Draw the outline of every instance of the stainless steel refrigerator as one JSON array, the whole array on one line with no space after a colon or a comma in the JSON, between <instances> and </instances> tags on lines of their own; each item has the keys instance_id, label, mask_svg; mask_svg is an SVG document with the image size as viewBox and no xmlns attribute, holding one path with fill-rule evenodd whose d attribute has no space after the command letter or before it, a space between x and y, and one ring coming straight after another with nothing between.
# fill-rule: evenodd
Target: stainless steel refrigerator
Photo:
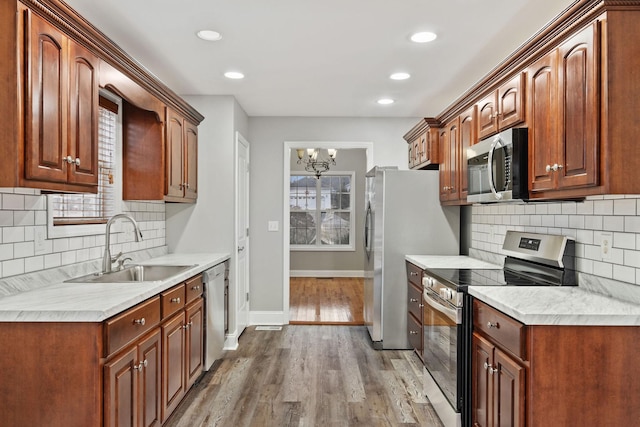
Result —
<instances>
[{"instance_id":1,"label":"stainless steel refrigerator","mask_svg":"<svg viewBox=\"0 0 640 427\"><path fill-rule=\"evenodd\" d=\"M395 167L375 167L366 174L366 212L364 236L365 256L364 318L375 349L410 349L407 327L407 281L404 255L459 255L459 243L460 213L459 207L441 207L439 200L439 171L417 171L399 170Z\"/></svg>"}]
</instances>

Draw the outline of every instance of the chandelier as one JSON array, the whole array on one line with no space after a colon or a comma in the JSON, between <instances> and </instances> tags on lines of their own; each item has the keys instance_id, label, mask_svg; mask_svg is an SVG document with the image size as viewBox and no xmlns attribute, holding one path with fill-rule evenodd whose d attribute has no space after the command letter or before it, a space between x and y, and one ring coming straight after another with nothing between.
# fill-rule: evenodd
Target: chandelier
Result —
<instances>
[{"instance_id":1,"label":"chandelier","mask_svg":"<svg viewBox=\"0 0 640 427\"><path fill-rule=\"evenodd\" d=\"M308 148L310 149L297 149L298 160L297 164L305 164L305 170L315 174L316 178L320 178L321 174L329 170L331 165L336 165L335 159L337 154L337 149L328 149L327 151L329 159L319 159L319 149Z\"/></svg>"}]
</instances>

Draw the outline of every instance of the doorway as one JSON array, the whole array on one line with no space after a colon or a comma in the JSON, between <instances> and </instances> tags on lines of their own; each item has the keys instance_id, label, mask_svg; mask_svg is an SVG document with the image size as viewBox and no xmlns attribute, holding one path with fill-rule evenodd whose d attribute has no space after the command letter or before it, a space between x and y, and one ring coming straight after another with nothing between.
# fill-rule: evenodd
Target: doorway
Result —
<instances>
[{"instance_id":1,"label":"doorway","mask_svg":"<svg viewBox=\"0 0 640 427\"><path fill-rule=\"evenodd\" d=\"M283 218L283 251L284 255L283 270L283 323L298 322L298 313L295 320L291 318L291 312L292 296L297 299L297 295L292 295L291 283L295 282L294 286L315 286L315 295L323 295L320 288L323 284L328 289L339 284L341 279L357 279L363 277L364 263L364 257L355 267L348 270L323 267L323 271L318 274L312 274L299 278L291 278L290 211L290 201L288 197L284 197ZM317 148L321 149L336 148L338 152L336 171L342 170L339 161L341 152L348 149L360 149L364 154L364 162L365 166L362 178L364 179L364 173L373 167L373 142L341 142L313 141L293 142L285 141L284 146L284 195L289 194L292 168L292 156L296 156L295 149ZM339 258L349 255L354 256L354 252L361 249L362 238L358 232L354 238L354 249L350 252L334 253L333 258L339 262ZM318 319L325 319L330 322L329 318L336 317L335 311L339 311L343 309L334 310L334 314L330 314L331 310L322 315L317 303L313 303L314 314L318 311ZM357 205L363 208L365 198L364 189L356 194ZM311 252L317 258L332 258L329 252ZM353 322L359 322L357 316L351 316ZM330 283L326 277L334 278L336 282ZM304 309L310 313L309 301ZM304 297L312 298L313 293L309 292ZM357 211L358 223L363 220ZM312 272L318 268L308 267ZM361 312L361 307L353 310ZM299 283L297 279L301 279L303 283ZM294 308L299 311L298 305ZM303 279L308 280L306 284Z\"/></svg>"},{"instance_id":2,"label":"doorway","mask_svg":"<svg viewBox=\"0 0 640 427\"><path fill-rule=\"evenodd\" d=\"M235 288L236 294L234 299L236 303L235 315L236 337L240 336L248 324L249 316L249 257L250 249L249 226L249 209L250 147L249 143L240 133L236 131L236 203L235 234L236 252L235 256L236 260Z\"/></svg>"}]
</instances>

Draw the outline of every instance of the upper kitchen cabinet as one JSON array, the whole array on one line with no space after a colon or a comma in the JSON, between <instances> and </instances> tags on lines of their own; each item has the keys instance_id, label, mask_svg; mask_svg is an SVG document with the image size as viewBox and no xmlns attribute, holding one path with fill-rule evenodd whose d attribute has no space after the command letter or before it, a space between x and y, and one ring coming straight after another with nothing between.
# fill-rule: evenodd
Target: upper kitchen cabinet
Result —
<instances>
[{"instance_id":1,"label":"upper kitchen cabinet","mask_svg":"<svg viewBox=\"0 0 640 427\"><path fill-rule=\"evenodd\" d=\"M520 73L480 100L477 104L478 111L477 130L478 139L483 139L496 133L504 129L511 127L524 121L525 112L523 91L525 86L525 77L523 73Z\"/></svg>"},{"instance_id":2,"label":"upper kitchen cabinet","mask_svg":"<svg viewBox=\"0 0 640 427\"><path fill-rule=\"evenodd\" d=\"M439 132L439 122L432 118L425 118L404 135L404 138L408 144L408 165L410 169L437 169L440 162L438 134Z\"/></svg>"},{"instance_id":3,"label":"upper kitchen cabinet","mask_svg":"<svg viewBox=\"0 0 640 427\"><path fill-rule=\"evenodd\" d=\"M562 43L535 63L529 69L529 133L531 143L529 153L531 193L533 197L541 193L594 186L599 184L599 169L600 143L599 130L600 120L599 97L600 29L601 21L595 21Z\"/></svg>"},{"instance_id":4,"label":"upper kitchen cabinet","mask_svg":"<svg viewBox=\"0 0 640 427\"><path fill-rule=\"evenodd\" d=\"M457 117L444 125L439 132L440 151L442 154L442 160L439 173L440 181L440 200L442 205L451 205L458 204L459 198L459 190L460 176L459 172L460 156L460 119Z\"/></svg>"},{"instance_id":5,"label":"upper kitchen cabinet","mask_svg":"<svg viewBox=\"0 0 640 427\"><path fill-rule=\"evenodd\" d=\"M63 192L96 192L98 180L98 128L99 90L103 88L116 94L132 105L154 115L140 114L144 125L149 124L153 132L146 134L140 132L145 128L137 122L128 134L129 141L142 135L145 143L155 138L152 145L159 154L141 157L143 161L165 159L165 112L168 107L184 118L189 125L189 132L184 138L188 143L188 156L193 158L198 125L204 117L151 74L85 19L59 0L0 1L0 58L0 91L3 95L3 101L0 105L0 134L4 142L0 148L0 187L24 187ZM183 197L189 200L195 199L190 189ZM140 162L134 165L130 164L128 169L143 168ZM183 180L193 189L192 177ZM144 199L147 194L135 194L131 197ZM164 175L158 180L164 187ZM163 188L160 198L165 196ZM164 164L157 169L164 170Z\"/></svg>"},{"instance_id":6,"label":"upper kitchen cabinet","mask_svg":"<svg viewBox=\"0 0 640 427\"><path fill-rule=\"evenodd\" d=\"M97 126L98 92L98 58L87 49L65 36L63 32L24 7L21 11L22 27L24 31L24 41L19 53L23 54L24 72L24 174L19 181L21 185L51 190L96 192L98 183L97 156L98 133Z\"/></svg>"},{"instance_id":7,"label":"upper kitchen cabinet","mask_svg":"<svg viewBox=\"0 0 640 427\"><path fill-rule=\"evenodd\" d=\"M477 111L476 106L472 106L462 113L459 118L460 126L460 152L459 150L460 163L458 175L460 184L459 199L463 205L466 202L468 191L467 153L467 148L475 144L478 140L476 132Z\"/></svg>"},{"instance_id":8,"label":"upper kitchen cabinet","mask_svg":"<svg viewBox=\"0 0 640 427\"><path fill-rule=\"evenodd\" d=\"M194 202L197 198L197 143L198 135L197 126L191 123L180 115L167 108L167 128L166 137L167 141L166 160L166 192L165 201Z\"/></svg>"}]
</instances>

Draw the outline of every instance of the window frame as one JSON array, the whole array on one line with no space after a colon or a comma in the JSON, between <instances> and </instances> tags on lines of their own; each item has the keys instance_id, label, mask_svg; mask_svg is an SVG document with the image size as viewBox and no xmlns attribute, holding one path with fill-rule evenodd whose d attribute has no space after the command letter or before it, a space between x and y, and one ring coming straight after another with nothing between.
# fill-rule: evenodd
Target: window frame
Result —
<instances>
[{"instance_id":1,"label":"window frame","mask_svg":"<svg viewBox=\"0 0 640 427\"><path fill-rule=\"evenodd\" d=\"M349 244L345 245L327 245L321 243L321 239L317 238L314 244L305 245L297 244L292 244L289 236L289 250L302 252L317 251L323 252L332 251L336 252L345 251L355 252L356 222L355 214L356 212L356 199L355 195L356 175L356 171L332 171L322 172L321 177L332 176L349 176L351 180L351 189L349 193L350 199L350 205L349 214L350 218L349 237ZM332 211L332 209L325 210L321 209L319 198L316 196L316 212L318 219L316 223L316 235L319 236L322 223L320 219L322 212ZM297 176L307 176L316 178L314 174L304 171L297 171L291 170L289 177L289 183L291 183L291 178ZM317 178L316 191L316 195L321 181ZM289 213L293 212L289 206ZM291 229L290 223L289 221L289 229ZM346 212L341 209L340 212Z\"/></svg>"}]
</instances>

